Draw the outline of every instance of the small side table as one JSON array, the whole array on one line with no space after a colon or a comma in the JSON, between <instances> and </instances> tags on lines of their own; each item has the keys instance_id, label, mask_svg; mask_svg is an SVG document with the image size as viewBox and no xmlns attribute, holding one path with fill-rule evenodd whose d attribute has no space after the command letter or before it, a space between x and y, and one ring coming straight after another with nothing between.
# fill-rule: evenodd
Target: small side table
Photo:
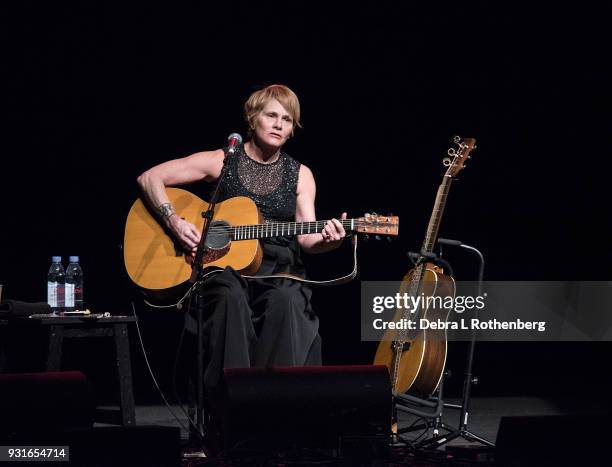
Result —
<instances>
[{"instance_id":1,"label":"small side table","mask_svg":"<svg viewBox=\"0 0 612 467\"><path fill-rule=\"evenodd\" d=\"M34 326L49 326L49 341L46 365L46 371L60 371L62 355L63 343L65 338L114 337L119 386L120 408L119 412L120 424L124 426L136 426L135 409L128 332L128 324L136 322L136 318L132 316L114 316L97 318L93 317L57 316L49 315L49 316L30 318L16 318L11 320L9 325ZM113 423L116 421L105 416L104 422ZM99 415L106 415L107 411L99 412Z\"/></svg>"}]
</instances>

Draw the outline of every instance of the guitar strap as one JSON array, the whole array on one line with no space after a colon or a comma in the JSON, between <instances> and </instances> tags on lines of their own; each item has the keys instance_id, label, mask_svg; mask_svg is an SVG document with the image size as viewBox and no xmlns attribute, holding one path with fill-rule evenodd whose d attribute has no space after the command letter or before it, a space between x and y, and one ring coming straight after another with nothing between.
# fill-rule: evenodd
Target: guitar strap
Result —
<instances>
[{"instance_id":1,"label":"guitar strap","mask_svg":"<svg viewBox=\"0 0 612 467\"><path fill-rule=\"evenodd\" d=\"M311 280L291 274L276 274L264 276L256 276L240 275L247 279L267 279L284 278L294 280L312 285L325 286L334 286L350 282L357 276L358 270L357 250L358 240L358 235L350 235L353 248L353 270L348 274L334 279L319 281ZM177 303L170 305L156 305L149 302L145 299L144 302L152 308L173 308L182 309L183 303L191 294L197 283L194 283L184 295ZM223 269L215 269L201 275L201 281L212 275L223 271Z\"/></svg>"}]
</instances>

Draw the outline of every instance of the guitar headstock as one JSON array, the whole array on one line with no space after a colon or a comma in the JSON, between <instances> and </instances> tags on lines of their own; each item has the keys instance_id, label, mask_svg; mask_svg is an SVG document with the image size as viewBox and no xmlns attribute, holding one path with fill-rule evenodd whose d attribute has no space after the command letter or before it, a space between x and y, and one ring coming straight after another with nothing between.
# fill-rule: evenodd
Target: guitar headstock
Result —
<instances>
[{"instance_id":1,"label":"guitar headstock","mask_svg":"<svg viewBox=\"0 0 612 467\"><path fill-rule=\"evenodd\" d=\"M452 147L447 150L448 156L443 159L444 166L448 168L444 176L454 177L465 167L465 163L467 159L471 158L470 154L476 147L476 140L473 138L462 138L456 135L453 139L454 144L458 145L457 149Z\"/></svg>"},{"instance_id":2,"label":"guitar headstock","mask_svg":"<svg viewBox=\"0 0 612 467\"><path fill-rule=\"evenodd\" d=\"M375 214L366 213L364 217L354 218L355 224L354 230L359 233L378 235L397 236L399 229L399 216L383 216Z\"/></svg>"}]
</instances>

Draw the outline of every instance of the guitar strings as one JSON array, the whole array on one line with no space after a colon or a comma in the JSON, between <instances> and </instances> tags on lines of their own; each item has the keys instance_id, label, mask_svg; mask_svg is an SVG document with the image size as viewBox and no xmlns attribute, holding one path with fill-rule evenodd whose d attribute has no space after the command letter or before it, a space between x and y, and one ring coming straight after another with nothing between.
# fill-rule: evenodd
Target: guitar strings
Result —
<instances>
[{"instance_id":1,"label":"guitar strings","mask_svg":"<svg viewBox=\"0 0 612 467\"><path fill-rule=\"evenodd\" d=\"M228 226L224 225L220 226L211 226L209 232L229 232L233 230L249 230L261 229L266 231L292 229L296 230L298 228L303 226L308 228L313 227L323 226L329 221L309 221L305 222L293 222L285 223L263 224L259 224L235 226ZM372 222L358 221L352 222L352 220L343 220L345 221L340 221L343 227L350 227L351 225L362 226L379 226L395 225L393 222L381 222L373 224Z\"/></svg>"},{"instance_id":2,"label":"guitar strings","mask_svg":"<svg viewBox=\"0 0 612 467\"><path fill-rule=\"evenodd\" d=\"M311 230L314 226L314 231L307 232L304 234L314 233L318 233L328 221L309 221L300 223L299 222L267 224L261 224L237 226L211 226L208 234L212 237L223 237L229 235L235 235L248 237L255 233L258 236L273 236L284 235L287 229L287 235L298 235L298 228L300 231L299 235L303 234L304 226L307 230ZM374 224L362 221L343 220L341 223L344 227L367 227L375 225L376 227L395 226L390 222L386 222Z\"/></svg>"},{"instance_id":3,"label":"guitar strings","mask_svg":"<svg viewBox=\"0 0 612 467\"><path fill-rule=\"evenodd\" d=\"M262 227L267 228L280 228L298 225L301 224L311 226L312 224L317 225L324 225L329 221L325 220L320 221L291 222L280 223L258 224L235 226L211 226L210 230L217 229L247 228L258 228ZM340 222L344 225L349 226L351 225L351 220L344 220ZM360 223L357 220L356 224Z\"/></svg>"}]
</instances>

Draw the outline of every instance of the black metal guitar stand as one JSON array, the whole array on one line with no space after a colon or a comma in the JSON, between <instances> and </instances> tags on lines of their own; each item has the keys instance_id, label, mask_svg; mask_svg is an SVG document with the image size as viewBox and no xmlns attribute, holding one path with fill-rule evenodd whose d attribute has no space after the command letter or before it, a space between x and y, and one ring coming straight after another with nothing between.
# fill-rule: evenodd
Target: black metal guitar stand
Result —
<instances>
[{"instance_id":1,"label":"black metal guitar stand","mask_svg":"<svg viewBox=\"0 0 612 467\"><path fill-rule=\"evenodd\" d=\"M427 428L433 428L434 437L438 435L441 429L451 433L455 429L447 425L442 421L443 408L447 406L443 400L443 390L445 373L440 382L436 395L427 399L420 398L409 394L399 394L394 397L395 410L416 415L425 419L425 423L396 430L400 440L402 434ZM427 409L416 408L415 406L422 407Z\"/></svg>"},{"instance_id":2,"label":"black metal guitar stand","mask_svg":"<svg viewBox=\"0 0 612 467\"><path fill-rule=\"evenodd\" d=\"M444 371L435 395L427 398L423 398L408 394L398 394L394 396L394 408L395 412L403 412L418 416L424 419L424 423L397 430L398 439L410 444L410 441L403 439L401 435L406 433L428 428L433 428L434 437L438 436L441 429L451 433L455 428L447 425L442 420L443 408L450 406L444 402L443 396L444 384L444 379L450 372ZM433 253L422 251L420 253L412 252L408 252L407 255L415 267L422 263L429 262L446 270L451 277L453 274L453 270L449 262L445 260ZM412 447L418 447L418 444Z\"/></svg>"},{"instance_id":3,"label":"black metal guitar stand","mask_svg":"<svg viewBox=\"0 0 612 467\"><path fill-rule=\"evenodd\" d=\"M466 370L465 370L461 404L449 404L443 403L443 407L460 409L459 427L451 430L448 426L439 425L449 433L435 435L431 438L424 440L416 445L417 448L439 447L455 439L460 437L468 441L477 442L490 447L495 447L494 443L468 430L468 422L471 387L477 382L472 373L474 353L476 341L476 331L472 329L466 361ZM478 294L482 295L484 269L484 258L481 252L474 247L464 244L460 241L440 238L438 242L446 245L462 247L476 254L479 259L478 288Z\"/></svg>"}]
</instances>

